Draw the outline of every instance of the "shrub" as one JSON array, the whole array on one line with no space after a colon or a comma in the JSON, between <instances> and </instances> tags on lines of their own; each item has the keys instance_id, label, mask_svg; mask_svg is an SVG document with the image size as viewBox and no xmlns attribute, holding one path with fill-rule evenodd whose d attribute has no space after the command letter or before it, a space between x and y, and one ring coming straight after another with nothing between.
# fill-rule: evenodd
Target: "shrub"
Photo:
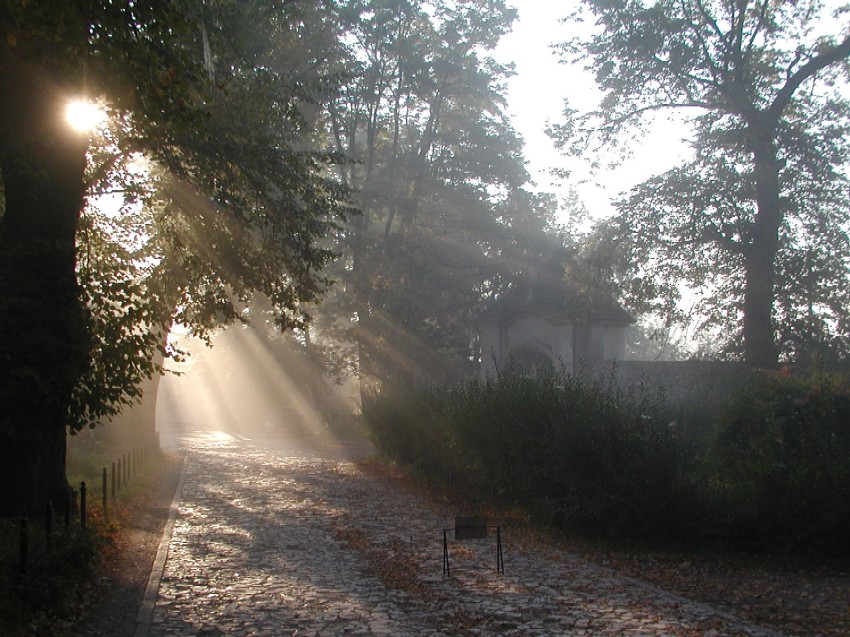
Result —
<instances>
[{"instance_id":1,"label":"shrub","mask_svg":"<svg viewBox=\"0 0 850 637\"><path fill-rule=\"evenodd\" d=\"M767 548L806 547L814 543L839 548L845 540L850 518L850 384L845 376L817 372L806 378L795 378L786 373L761 372L727 406L704 456L703 482L714 534Z\"/></svg>"},{"instance_id":2,"label":"shrub","mask_svg":"<svg viewBox=\"0 0 850 637\"><path fill-rule=\"evenodd\" d=\"M54 533L52 550L47 552L43 521L30 519L30 545L27 574L23 576L18 573L19 519L0 518L0 605L0 633L9 635L22 634L59 634L61 630L51 631L50 627L76 614L104 538L94 519L91 533L85 534L76 529L68 533L58 530Z\"/></svg>"},{"instance_id":3,"label":"shrub","mask_svg":"<svg viewBox=\"0 0 850 637\"><path fill-rule=\"evenodd\" d=\"M661 397L640 386L625 392L617 386L613 376L604 378L568 374L554 368L541 368L532 376L509 364L493 377L448 387L399 386L386 388L365 402L362 410L378 450L395 460L411 466L437 480L448 479L472 493L490 495L525 503L544 499L556 506L560 523L576 527L644 535L682 530L683 467L680 446Z\"/></svg>"}]
</instances>

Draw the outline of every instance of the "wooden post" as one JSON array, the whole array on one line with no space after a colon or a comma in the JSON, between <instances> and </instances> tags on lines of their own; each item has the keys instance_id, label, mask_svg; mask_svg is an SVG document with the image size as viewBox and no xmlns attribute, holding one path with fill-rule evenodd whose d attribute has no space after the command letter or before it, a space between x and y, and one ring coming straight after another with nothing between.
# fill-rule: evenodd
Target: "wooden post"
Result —
<instances>
[{"instance_id":1,"label":"wooden post","mask_svg":"<svg viewBox=\"0 0 850 637\"><path fill-rule=\"evenodd\" d=\"M48 501L45 511L45 545L47 552L52 551L53 531L53 508L52 501Z\"/></svg>"},{"instance_id":2,"label":"wooden post","mask_svg":"<svg viewBox=\"0 0 850 637\"><path fill-rule=\"evenodd\" d=\"M500 530L500 526L496 526L497 550L497 573L504 574L504 564L502 548Z\"/></svg>"},{"instance_id":3,"label":"wooden post","mask_svg":"<svg viewBox=\"0 0 850 637\"><path fill-rule=\"evenodd\" d=\"M108 490L108 486L107 471L106 467L103 467L102 472L102 501L103 515L105 522L108 518L108 500L107 496Z\"/></svg>"},{"instance_id":4,"label":"wooden post","mask_svg":"<svg viewBox=\"0 0 850 637\"><path fill-rule=\"evenodd\" d=\"M447 531L445 528L443 531L443 576L450 576L450 571L448 551L447 535Z\"/></svg>"},{"instance_id":5,"label":"wooden post","mask_svg":"<svg viewBox=\"0 0 850 637\"><path fill-rule=\"evenodd\" d=\"M80 488L80 520L81 528L85 533L87 526L87 493L86 482L82 480Z\"/></svg>"},{"instance_id":6,"label":"wooden post","mask_svg":"<svg viewBox=\"0 0 850 637\"><path fill-rule=\"evenodd\" d=\"M19 558L19 571L21 575L25 575L27 570L29 535L28 521L26 518L22 518L20 522L20 535Z\"/></svg>"}]
</instances>

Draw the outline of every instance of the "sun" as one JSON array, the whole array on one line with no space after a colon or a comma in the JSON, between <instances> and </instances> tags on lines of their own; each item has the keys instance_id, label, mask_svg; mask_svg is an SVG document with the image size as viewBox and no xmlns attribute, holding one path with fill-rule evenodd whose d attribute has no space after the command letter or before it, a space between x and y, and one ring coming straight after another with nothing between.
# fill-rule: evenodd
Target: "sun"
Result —
<instances>
[{"instance_id":1,"label":"sun","mask_svg":"<svg viewBox=\"0 0 850 637\"><path fill-rule=\"evenodd\" d=\"M65 115L67 123L75 130L79 132L89 132L94 130L100 126L106 119L106 114L102 107L92 102L81 99L70 101L66 106Z\"/></svg>"}]
</instances>

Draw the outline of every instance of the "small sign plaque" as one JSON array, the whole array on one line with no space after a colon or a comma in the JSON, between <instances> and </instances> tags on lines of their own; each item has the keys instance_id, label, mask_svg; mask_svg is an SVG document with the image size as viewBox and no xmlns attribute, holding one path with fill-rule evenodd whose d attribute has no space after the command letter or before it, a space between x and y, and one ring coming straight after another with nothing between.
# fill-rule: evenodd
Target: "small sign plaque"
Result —
<instances>
[{"instance_id":1,"label":"small sign plaque","mask_svg":"<svg viewBox=\"0 0 850 637\"><path fill-rule=\"evenodd\" d=\"M488 537L488 532L487 518L484 516L467 516L463 517L459 516L455 518L455 540L481 539Z\"/></svg>"}]
</instances>

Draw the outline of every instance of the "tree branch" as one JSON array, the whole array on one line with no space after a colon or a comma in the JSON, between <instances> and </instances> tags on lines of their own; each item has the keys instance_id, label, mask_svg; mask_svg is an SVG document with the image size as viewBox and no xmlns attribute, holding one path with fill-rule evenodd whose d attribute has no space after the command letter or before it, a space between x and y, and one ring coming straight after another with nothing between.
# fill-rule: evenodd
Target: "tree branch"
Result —
<instances>
[{"instance_id":1,"label":"tree branch","mask_svg":"<svg viewBox=\"0 0 850 637\"><path fill-rule=\"evenodd\" d=\"M789 77L777 94L766 113L774 120L777 120L792 98L794 93L804 81L808 79L821 70L846 58L850 58L850 34L839 44L829 48L812 58Z\"/></svg>"}]
</instances>

